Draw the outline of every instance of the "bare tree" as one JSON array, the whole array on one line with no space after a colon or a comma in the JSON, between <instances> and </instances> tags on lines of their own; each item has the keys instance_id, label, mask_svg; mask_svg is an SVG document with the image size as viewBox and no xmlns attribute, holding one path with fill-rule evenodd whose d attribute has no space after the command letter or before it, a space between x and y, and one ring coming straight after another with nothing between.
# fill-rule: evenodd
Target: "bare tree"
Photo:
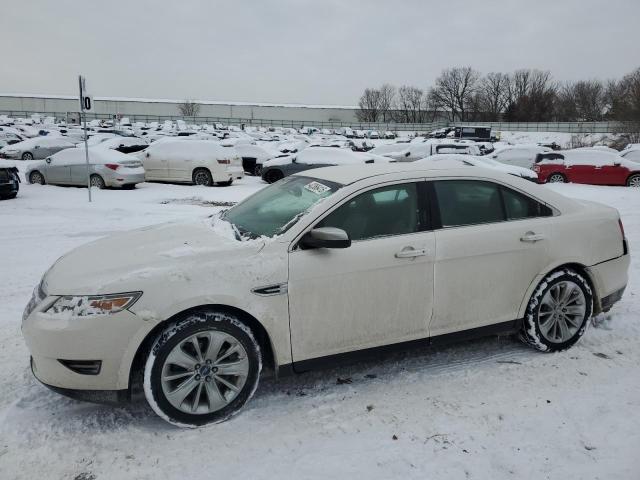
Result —
<instances>
[{"instance_id":1,"label":"bare tree","mask_svg":"<svg viewBox=\"0 0 640 480\"><path fill-rule=\"evenodd\" d=\"M382 121L385 122L391 119L391 111L394 105L396 94L396 87L392 85L388 84L384 84L379 88L380 96L380 101L379 103L380 113L382 117Z\"/></svg>"},{"instance_id":2,"label":"bare tree","mask_svg":"<svg viewBox=\"0 0 640 480\"><path fill-rule=\"evenodd\" d=\"M381 94L380 90L370 88L366 88L359 101L359 109L356 113L358 120L364 122L377 122L381 108Z\"/></svg>"},{"instance_id":3,"label":"bare tree","mask_svg":"<svg viewBox=\"0 0 640 480\"><path fill-rule=\"evenodd\" d=\"M398 90L398 98L395 110L395 120L404 123L420 123L424 121L425 109L426 102L423 90L413 86L405 86L400 87Z\"/></svg>"},{"instance_id":4,"label":"bare tree","mask_svg":"<svg viewBox=\"0 0 640 480\"><path fill-rule=\"evenodd\" d=\"M444 70L437 79L434 87L429 94L430 99L434 102L450 112L451 120L454 121L458 118L464 122L466 119L466 114L473 102L473 96L475 95L480 77L480 73L469 67L457 67Z\"/></svg>"},{"instance_id":5,"label":"bare tree","mask_svg":"<svg viewBox=\"0 0 640 480\"><path fill-rule=\"evenodd\" d=\"M198 115L200 110L200 105L188 99L178 105L178 110L182 116L190 117L194 117Z\"/></svg>"},{"instance_id":6,"label":"bare tree","mask_svg":"<svg viewBox=\"0 0 640 480\"><path fill-rule=\"evenodd\" d=\"M492 72L485 76L481 81L478 90L479 99L478 101L480 109L488 121L496 121L500 120L500 116L505 109L508 103L510 78L508 74Z\"/></svg>"},{"instance_id":7,"label":"bare tree","mask_svg":"<svg viewBox=\"0 0 640 480\"><path fill-rule=\"evenodd\" d=\"M556 95L558 88L548 71L530 70L519 70L511 74L508 91L508 104L505 111L505 118L509 121L548 121L553 119Z\"/></svg>"}]
</instances>

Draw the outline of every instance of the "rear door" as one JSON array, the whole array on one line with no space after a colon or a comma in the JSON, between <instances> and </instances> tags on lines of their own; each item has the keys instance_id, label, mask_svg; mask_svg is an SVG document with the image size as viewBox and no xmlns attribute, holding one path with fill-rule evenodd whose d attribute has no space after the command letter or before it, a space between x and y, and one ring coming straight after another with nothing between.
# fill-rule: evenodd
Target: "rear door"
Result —
<instances>
[{"instance_id":1,"label":"rear door","mask_svg":"<svg viewBox=\"0 0 640 480\"><path fill-rule=\"evenodd\" d=\"M436 251L434 270L435 283L433 316L430 327L430 335L434 336L516 320L527 289L548 263L548 240L551 232L546 217L553 213L550 209L522 193L490 181L454 179L433 181L433 193L437 200L440 228L435 231Z\"/></svg>"}]
</instances>

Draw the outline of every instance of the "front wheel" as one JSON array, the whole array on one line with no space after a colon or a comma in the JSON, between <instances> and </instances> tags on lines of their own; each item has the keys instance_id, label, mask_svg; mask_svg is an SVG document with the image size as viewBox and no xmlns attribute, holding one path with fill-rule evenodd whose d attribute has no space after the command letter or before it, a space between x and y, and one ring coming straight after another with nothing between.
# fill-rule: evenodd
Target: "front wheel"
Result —
<instances>
[{"instance_id":1,"label":"front wheel","mask_svg":"<svg viewBox=\"0 0 640 480\"><path fill-rule=\"evenodd\" d=\"M586 330L592 312L593 294L588 282L582 275L571 269L562 269L551 273L544 278L534 292L528 304L520 337L524 342L541 351L551 352L564 350L574 345L582 336Z\"/></svg>"},{"instance_id":2,"label":"front wheel","mask_svg":"<svg viewBox=\"0 0 640 480\"><path fill-rule=\"evenodd\" d=\"M29 152L26 152L21 155L22 160L33 160L33 154Z\"/></svg>"},{"instance_id":3,"label":"front wheel","mask_svg":"<svg viewBox=\"0 0 640 480\"><path fill-rule=\"evenodd\" d=\"M632 187L640 187L640 174L634 174L629 177L627 181L627 186Z\"/></svg>"},{"instance_id":4,"label":"front wheel","mask_svg":"<svg viewBox=\"0 0 640 480\"><path fill-rule=\"evenodd\" d=\"M549 176L547 180L548 183L566 183L567 181L566 177L563 175L559 173L554 173Z\"/></svg>"},{"instance_id":5,"label":"front wheel","mask_svg":"<svg viewBox=\"0 0 640 480\"><path fill-rule=\"evenodd\" d=\"M35 171L30 173L29 178L29 182L32 184L38 184L42 185L46 184L44 176L39 172Z\"/></svg>"},{"instance_id":6,"label":"front wheel","mask_svg":"<svg viewBox=\"0 0 640 480\"><path fill-rule=\"evenodd\" d=\"M240 411L256 390L262 365L260 348L251 331L236 315L222 312L209 311L194 313L165 329L156 340L147 359L144 374L144 388L146 399L154 411L165 420L177 426L196 427L223 421Z\"/></svg>"},{"instance_id":7,"label":"front wheel","mask_svg":"<svg viewBox=\"0 0 640 480\"><path fill-rule=\"evenodd\" d=\"M284 178L284 174L279 170L270 170L264 174L264 180L268 183L274 183L278 181L283 178Z\"/></svg>"}]
</instances>

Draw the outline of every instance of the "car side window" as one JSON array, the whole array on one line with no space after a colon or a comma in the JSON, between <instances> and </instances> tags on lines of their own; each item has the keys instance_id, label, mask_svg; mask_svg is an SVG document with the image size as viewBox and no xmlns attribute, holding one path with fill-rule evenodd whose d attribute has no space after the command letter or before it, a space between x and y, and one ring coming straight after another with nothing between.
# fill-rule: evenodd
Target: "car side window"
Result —
<instances>
[{"instance_id":1,"label":"car side window","mask_svg":"<svg viewBox=\"0 0 640 480\"><path fill-rule=\"evenodd\" d=\"M315 227L334 227L342 229L347 232L351 240L363 240L378 237L414 233L421 230L421 226L418 189L416 183L404 183L402 184L383 187L365 192L349 200L318 223Z\"/></svg>"},{"instance_id":2,"label":"car side window","mask_svg":"<svg viewBox=\"0 0 640 480\"><path fill-rule=\"evenodd\" d=\"M515 220L527 218L532 218L552 215L552 210L547 206L525 195L505 187L501 187L503 197L507 220Z\"/></svg>"},{"instance_id":3,"label":"car side window","mask_svg":"<svg viewBox=\"0 0 640 480\"><path fill-rule=\"evenodd\" d=\"M490 182L471 180L444 180L434 182L434 187L438 202L442 227L448 227L490 223L504 221L505 217L503 209L499 185Z\"/></svg>"}]
</instances>

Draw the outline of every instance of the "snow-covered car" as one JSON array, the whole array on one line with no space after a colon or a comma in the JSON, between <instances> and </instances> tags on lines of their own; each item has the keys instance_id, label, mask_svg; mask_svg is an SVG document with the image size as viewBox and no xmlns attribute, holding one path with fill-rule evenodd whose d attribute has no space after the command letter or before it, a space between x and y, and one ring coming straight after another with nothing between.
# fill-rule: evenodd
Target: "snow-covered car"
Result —
<instances>
[{"instance_id":1,"label":"snow-covered car","mask_svg":"<svg viewBox=\"0 0 640 480\"><path fill-rule=\"evenodd\" d=\"M106 139L96 145L96 148L108 149L117 151L125 154L138 152L146 149L149 145L148 141L144 138L115 136L115 137Z\"/></svg>"},{"instance_id":2,"label":"snow-covered car","mask_svg":"<svg viewBox=\"0 0 640 480\"><path fill-rule=\"evenodd\" d=\"M20 180L17 167L0 162L0 200L7 199L11 199L16 197L19 191L19 186Z\"/></svg>"},{"instance_id":3,"label":"snow-covered car","mask_svg":"<svg viewBox=\"0 0 640 480\"><path fill-rule=\"evenodd\" d=\"M251 175L260 175L262 170L262 164L275 156L273 153L258 145L244 144L236 144L234 148L242 159L242 165L245 172Z\"/></svg>"},{"instance_id":4,"label":"snow-covered car","mask_svg":"<svg viewBox=\"0 0 640 480\"><path fill-rule=\"evenodd\" d=\"M370 139L379 139L380 137L380 135L378 131L374 130L370 130L366 132L366 137Z\"/></svg>"},{"instance_id":5,"label":"snow-covered car","mask_svg":"<svg viewBox=\"0 0 640 480\"><path fill-rule=\"evenodd\" d=\"M440 168L442 163L417 168L412 164L331 167L294 175L259 191L217 217L192 223L173 223L122 233L83 245L58 259L38 283L23 315L22 331L31 355L31 369L38 380L59 393L86 399L124 399L141 384L150 407L165 420L179 426L198 426L227 419L241 409L256 391L263 367L284 375L327 366L341 361L450 340L497 334L515 334L539 351L556 352L569 348L582 337L592 316L609 310L622 296L628 280L629 254L618 210L593 202L573 201L545 187L492 170L474 167Z\"/></svg>"},{"instance_id":6,"label":"snow-covered car","mask_svg":"<svg viewBox=\"0 0 640 480\"><path fill-rule=\"evenodd\" d=\"M3 147L0 151L0 158L11 159L31 160L36 159L43 159L62 150L75 147L74 144L61 137L35 137Z\"/></svg>"},{"instance_id":7,"label":"snow-covered car","mask_svg":"<svg viewBox=\"0 0 640 480\"><path fill-rule=\"evenodd\" d=\"M383 138L386 139L394 139L396 138L396 134L394 132L390 131L385 131L383 135Z\"/></svg>"},{"instance_id":8,"label":"snow-covered car","mask_svg":"<svg viewBox=\"0 0 640 480\"><path fill-rule=\"evenodd\" d=\"M528 180L534 182L538 182L538 175L533 170L513 165L504 164L485 156L458 154L441 154L439 155L433 155L413 162L414 165L421 165L428 164L432 162L448 162L453 161L458 162L463 165L475 166L484 168L488 168Z\"/></svg>"},{"instance_id":9,"label":"snow-covered car","mask_svg":"<svg viewBox=\"0 0 640 480\"><path fill-rule=\"evenodd\" d=\"M474 143L465 143L449 141L450 142L442 142L435 140L429 140L424 142L414 143L407 145L400 145L400 149L395 152L390 152L383 155L399 162L410 162L433 155L446 154L456 154L481 155L480 149Z\"/></svg>"},{"instance_id":10,"label":"snow-covered car","mask_svg":"<svg viewBox=\"0 0 640 480\"><path fill-rule=\"evenodd\" d=\"M388 163L390 160L384 157L343 149L331 147L315 147L308 148L297 154L274 158L265 162L263 165L261 175L263 180L269 183L273 183L295 173L301 172L306 170L329 166L359 164Z\"/></svg>"},{"instance_id":11,"label":"snow-covered car","mask_svg":"<svg viewBox=\"0 0 640 480\"><path fill-rule=\"evenodd\" d=\"M355 138L362 139L366 137L366 135L364 131L362 130L354 130L353 133L353 137Z\"/></svg>"},{"instance_id":12,"label":"snow-covered car","mask_svg":"<svg viewBox=\"0 0 640 480\"><path fill-rule=\"evenodd\" d=\"M26 170L25 175L29 183L42 185L46 184L59 185L87 186L90 180L91 186L102 189L108 187L117 187L131 190L137 184L145 181L145 172L139 159L113 150L96 147L89 147L89 166L87 170L85 147L63 150L47 158L43 161L30 163Z\"/></svg>"},{"instance_id":13,"label":"snow-covered car","mask_svg":"<svg viewBox=\"0 0 640 480\"><path fill-rule=\"evenodd\" d=\"M545 183L567 182L584 184L603 185L640 187L640 164L627 159L619 155L602 150L594 149L574 149L563 151L539 154L536 159L536 163L533 168L538 175L538 182Z\"/></svg>"},{"instance_id":14,"label":"snow-covered car","mask_svg":"<svg viewBox=\"0 0 640 480\"><path fill-rule=\"evenodd\" d=\"M497 149L488 155L488 157L501 163L522 167L530 169L533 167L537 154L552 152L553 150L549 148L535 145L513 145Z\"/></svg>"},{"instance_id":15,"label":"snow-covered car","mask_svg":"<svg viewBox=\"0 0 640 480\"><path fill-rule=\"evenodd\" d=\"M629 161L640 163L640 146L637 147L624 149L620 152L620 156Z\"/></svg>"},{"instance_id":16,"label":"snow-covered car","mask_svg":"<svg viewBox=\"0 0 640 480\"><path fill-rule=\"evenodd\" d=\"M234 148L221 146L220 142L208 140L183 140L168 139L156 141L140 154L145 171L146 180L182 183L191 183L198 185L211 186L215 183L221 185L231 185L234 179L242 179L244 175L242 160Z\"/></svg>"}]
</instances>

